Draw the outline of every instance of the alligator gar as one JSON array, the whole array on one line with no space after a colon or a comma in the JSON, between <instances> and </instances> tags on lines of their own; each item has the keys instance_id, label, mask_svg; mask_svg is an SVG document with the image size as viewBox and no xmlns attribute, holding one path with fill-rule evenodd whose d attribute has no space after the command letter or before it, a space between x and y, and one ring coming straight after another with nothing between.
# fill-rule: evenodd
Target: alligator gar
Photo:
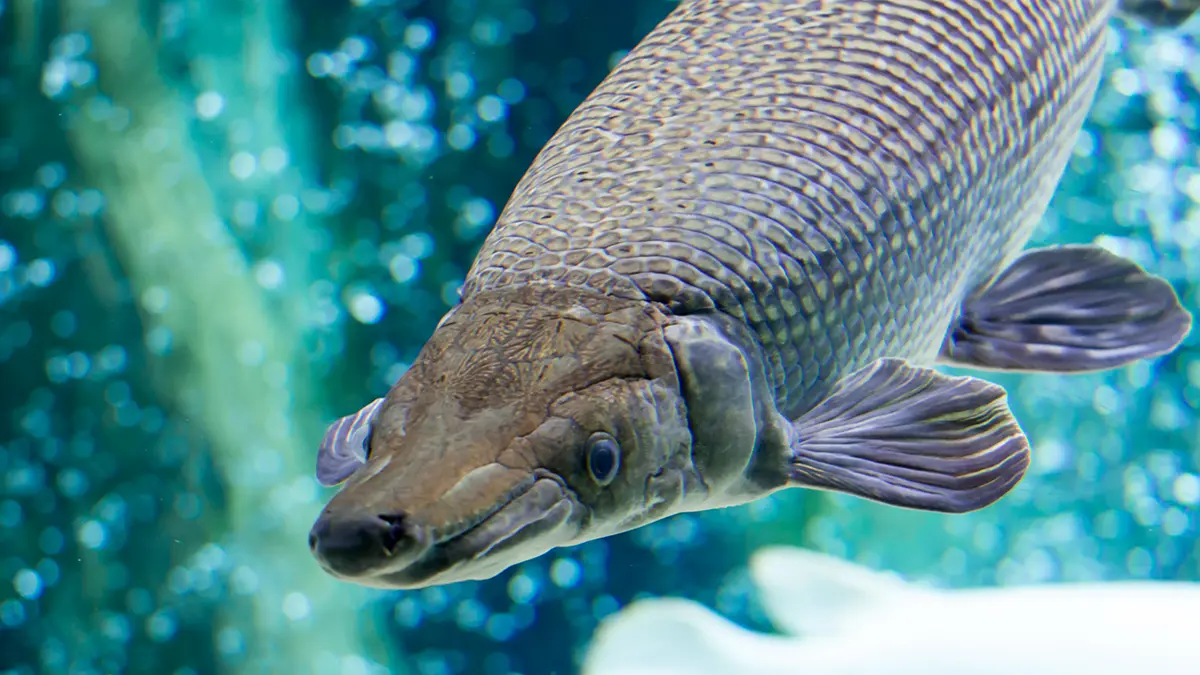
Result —
<instances>
[{"instance_id":1,"label":"alligator gar","mask_svg":"<svg viewBox=\"0 0 1200 675\"><path fill-rule=\"evenodd\" d=\"M521 179L469 271L461 298L387 395L331 425L318 453L317 476L324 485L345 484L323 510L310 533L310 547L323 568L338 578L377 587L412 588L487 577L550 550L620 533L674 514L742 504L788 487L834 490L910 509L962 513L991 505L1022 479L1030 448L1001 387L977 377L943 374L937 364L1006 371L1077 372L1113 368L1173 350L1190 329L1191 319L1166 281L1095 245L1024 249L1060 179L1100 81L1108 22L1121 9L1115 0L683 0L566 120ZM1178 23L1195 9L1198 0L1127 0L1124 10L1161 23Z\"/></svg>"}]
</instances>

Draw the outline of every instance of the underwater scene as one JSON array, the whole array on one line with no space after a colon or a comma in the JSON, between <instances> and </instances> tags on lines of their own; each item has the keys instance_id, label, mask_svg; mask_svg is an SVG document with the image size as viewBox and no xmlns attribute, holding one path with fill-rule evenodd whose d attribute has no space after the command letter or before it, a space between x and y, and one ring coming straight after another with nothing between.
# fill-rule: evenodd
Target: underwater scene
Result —
<instances>
[{"instance_id":1,"label":"underwater scene","mask_svg":"<svg viewBox=\"0 0 1200 675\"><path fill-rule=\"evenodd\" d=\"M206 674L455 675L1200 675L1200 354L1191 330L1200 273L1200 34L1199 0L0 0L0 675Z\"/></svg>"}]
</instances>

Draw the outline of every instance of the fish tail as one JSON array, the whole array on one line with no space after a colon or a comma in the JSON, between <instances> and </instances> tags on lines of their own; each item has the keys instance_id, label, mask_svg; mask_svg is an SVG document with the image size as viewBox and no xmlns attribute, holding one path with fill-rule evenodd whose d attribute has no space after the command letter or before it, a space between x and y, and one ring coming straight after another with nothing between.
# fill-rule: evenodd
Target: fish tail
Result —
<instances>
[{"instance_id":1,"label":"fish tail","mask_svg":"<svg viewBox=\"0 0 1200 675\"><path fill-rule=\"evenodd\" d=\"M1123 15L1156 27L1178 27L1190 19L1200 7L1200 0L1120 0L1118 4L1118 12Z\"/></svg>"}]
</instances>

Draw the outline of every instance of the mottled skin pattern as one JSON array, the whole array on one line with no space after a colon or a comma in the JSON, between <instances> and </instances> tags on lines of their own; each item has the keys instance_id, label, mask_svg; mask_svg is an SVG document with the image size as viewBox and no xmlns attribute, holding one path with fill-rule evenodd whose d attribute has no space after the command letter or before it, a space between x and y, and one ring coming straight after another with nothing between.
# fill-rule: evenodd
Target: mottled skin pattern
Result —
<instances>
[{"instance_id":1,"label":"mottled skin pattern","mask_svg":"<svg viewBox=\"0 0 1200 675\"><path fill-rule=\"evenodd\" d=\"M836 378L885 355L932 362L964 295L992 276L1023 246L1051 196L1095 90L1111 3L1100 0L806 0L789 2L687 0L619 65L549 142L518 186L468 276L464 294L541 280L590 288L620 297L653 299L683 314L715 307L751 325L765 348L778 407L788 417L811 405Z\"/></svg>"},{"instance_id":2,"label":"mottled skin pattern","mask_svg":"<svg viewBox=\"0 0 1200 675\"><path fill-rule=\"evenodd\" d=\"M676 513L744 503L790 485L836 489L902 506L947 511L979 509L1012 488L1028 464L1028 446L997 385L908 365L936 362L953 320L1019 254L1052 194L1097 85L1110 0L686 0L613 71L549 142L515 190L467 277L463 296L386 398L331 426L319 454L318 475L327 486L347 481L314 524L309 546L330 574L366 585L409 588L487 577L548 550L606 536ZM1070 254L1131 289L1122 304L1163 321L1120 324L1106 348L1151 355L1172 347L1190 323L1167 284L1142 278L1106 253ZM1000 336L1075 337L1036 323L1041 314L1010 302L1035 323L1025 334L984 312L975 321ZM1015 353L1051 358L1061 350L1002 351L955 338L958 353L996 359ZM1164 335L1152 349L1126 336L1146 325Z\"/></svg>"},{"instance_id":3,"label":"mottled skin pattern","mask_svg":"<svg viewBox=\"0 0 1200 675\"><path fill-rule=\"evenodd\" d=\"M693 465L691 436L675 364L663 335L670 318L658 304L625 300L545 283L475 293L445 318L410 369L389 393L373 429L371 461L353 475L325 511L336 519L378 514L403 514L406 542L388 554L387 569L380 573L378 556L365 555L330 572L369 585L413 588L436 581L491 577L518 559L534 557L557 545L569 545L585 530L589 539L630 529L670 514L687 496L707 494ZM598 427L618 438L625 451L620 472L610 484L598 487L589 477L577 450ZM539 521L497 545L497 532L511 527L507 519L538 515ZM536 511L525 503L498 513L537 484ZM465 560L473 563L465 574L453 568ZM555 510L551 517L539 518L542 510Z\"/></svg>"},{"instance_id":4,"label":"mottled skin pattern","mask_svg":"<svg viewBox=\"0 0 1200 675\"><path fill-rule=\"evenodd\" d=\"M536 284L518 289L485 292L461 305L469 311L450 314L386 402L373 442L384 446L407 435L438 439L441 446L456 448L462 471L447 470L443 452L409 453L400 469L412 478L379 495L378 511L388 513L387 503L398 501L433 525L429 534L434 540L446 535L438 526L448 524L457 531L465 525L457 519L457 512L487 513L492 493L464 491L465 502L444 498L467 471L493 462L512 468L511 485L524 483L533 469L543 466L569 478L583 467L556 465L557 447L543 447L536 431L561 409L564 425L582 428L593 426L587 417L628 417L629 446L650 447L637 439L684 417L683 405L675 393L679 387L677 373L660 331L669 318L654 304L618 300ZM573 393L589 391L589 409L576 410ZM571 432L556 427L550 435L554 446L563 444ZM679 453L688 450L691 439L684 435L673 440ZM635 408L626 414L616 408Z\"/></svg>"}]
</instances>

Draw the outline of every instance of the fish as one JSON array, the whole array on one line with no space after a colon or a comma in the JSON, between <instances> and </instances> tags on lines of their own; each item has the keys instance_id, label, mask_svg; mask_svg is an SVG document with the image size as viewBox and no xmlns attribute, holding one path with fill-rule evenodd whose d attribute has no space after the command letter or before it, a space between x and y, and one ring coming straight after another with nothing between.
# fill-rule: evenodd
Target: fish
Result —
<instances>
[{"instance_id":1,"label":"fish","mask_svg":"<svg viewBox=\"0 0 1200 675\"><path fill-rule=\"evenodd\" d=\"M769 546L752 554L748 571L765 614L777 632L771 634L748 630L692 600L669 597L637 600L603 620L585 650L581 675L892 675L1060 675L1068 672L1095 675L1193 675L1198 671L1194 657L1179 645L1192 643L1197 631L1195 608L1200 606L1200 582L1137 580L1093 582L1063 582L947 589L906 581L898 575L806 549Z\"/></svg>"},{"instance_id":2,"label":"fish","mask_svg":"<svg viewBox=\"0 0 1200 675\"><path fill-rule=\"evenodd\" d=\"M995 371L1070 373L1110 369L1168 353L1188 335L1192 320L1169 283L1104 248L1084 244L1024 250L1060 179L1098 87L1109 21L1121 10L1114 0L683 0L607 76L558 129L519 180L468 271L459 302L445 314L410 366L383 397L331 425L317 450L316 477L323 486L342 486L319 513L308 536L317 563L334 578L373 588L410 589L488 578L554 549L619 534L675 514L742 505L787 488L834 491L905 509L958 514L984 508L1007 494L1026 472L1031 448L1002 387L976 376L946 373L941 365ZM1127 5L1136 15L1176 23L1200 1L1138 2Z\"/></svg>"}]
</instances>

